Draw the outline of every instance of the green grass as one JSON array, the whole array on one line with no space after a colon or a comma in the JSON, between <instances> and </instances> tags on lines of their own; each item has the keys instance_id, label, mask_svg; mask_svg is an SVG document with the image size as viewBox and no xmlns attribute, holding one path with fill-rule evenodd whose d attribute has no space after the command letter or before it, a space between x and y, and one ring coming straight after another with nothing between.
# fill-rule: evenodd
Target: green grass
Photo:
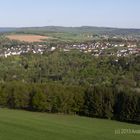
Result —
<instances>
[{"instance_id":1,"label":"green grass","mask_svg":"<svg viewBox=\"0 0 140 140\"><path fill-rule=\"evenodd\" d=\"M118 122L114 121L98 119L94 119L90 118L74 116L60 115L41 113L36 113L24 111L11 110L5 109L0 109L0 140L139 140L140 138L140 134L124 134L116 135L114 131L116 130L114 129L135 129L140 130L140 126L136 125Z\"/></svg>"}]
</instances>

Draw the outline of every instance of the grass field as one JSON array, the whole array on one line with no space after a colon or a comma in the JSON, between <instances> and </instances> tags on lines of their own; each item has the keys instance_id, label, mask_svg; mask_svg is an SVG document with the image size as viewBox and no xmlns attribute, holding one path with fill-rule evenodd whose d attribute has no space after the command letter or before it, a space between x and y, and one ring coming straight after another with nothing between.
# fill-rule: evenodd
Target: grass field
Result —
<instances>
[{"instance_id":1,"label":"grass field","mask_svg":"<svg viewBox=\"0 0 140 140\"><path fill-rule=\"evenodd\" d=\"M140 129L140 125L136 125L118 122L114 121L98 119L87 118L83 117L73 116L57 115L42 113L37 113L22 111L4 109L0 109L0 140L139 140L140 138L140 134L115 134L115 129L135 129L139 130Z\"/></svg>"},{"instance_id":2,"label":"grass field","mask_svg":"<svg viewBox=\"0 0 140 140\"><path fill-rule=\"evenodd\" d=\"M11 40L15 40L29 42L42 42L43 39L47 39L48 37L47 36L33 35L28 35L24 34L26 35L22 34L13 34L11 35L10 35L5 36Z\"/></svg>"}]
</instances>

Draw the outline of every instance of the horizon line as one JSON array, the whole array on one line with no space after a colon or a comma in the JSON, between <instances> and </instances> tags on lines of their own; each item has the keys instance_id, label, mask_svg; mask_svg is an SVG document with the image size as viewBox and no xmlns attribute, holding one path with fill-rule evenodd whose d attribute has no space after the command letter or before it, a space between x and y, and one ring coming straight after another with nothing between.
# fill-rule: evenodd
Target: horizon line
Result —
<instances>
[{"instance_id":1,"label":"horizon line","mask_svg":"<svg viewBox=\"0 0 140 140\"><path fill-rule=\"evenodd\" d=\"M92 25L94 26L90 25L86 25L74 26L70 26L56 25L48 25L40 26L36 26L32 25L34 26L0 26L0 28L18 28L16 29L25 28L36 28L51 27L60 27L69 28L73 28L88 27L103 28L108 28L112 29L110 28L115 29L134 29L139 30L140 28L130 27L122 27L108 26L96 26Z\"/></svg>"}]
</instances>

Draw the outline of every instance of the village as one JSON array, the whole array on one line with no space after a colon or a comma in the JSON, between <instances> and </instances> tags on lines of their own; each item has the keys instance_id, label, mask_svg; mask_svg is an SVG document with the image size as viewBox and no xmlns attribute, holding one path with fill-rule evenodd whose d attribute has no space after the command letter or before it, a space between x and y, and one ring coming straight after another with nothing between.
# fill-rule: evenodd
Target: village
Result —
<instances>
[{"instance_id":1,"label":"village","mask_svg":"<svg viewBox=\"0 0 140 140\"><path fill-rule=\"evenodd\" d=\"M29 54L27 53L39 54L41 55L47 52L61 51L62 52L78 51L83 53L90 54L97 57L102 56L115 56L119 57L131 55L139 55L140 53L140 48L138 44L133 42L129 43L131 42L123 43L125 42L112 42L114 43L107 41L92 41L94 42L87 43L83 43L79 44L75 43L71 44L59 44L55 46L52 46L40 43L32 44L31 43L27 44L17 45L13 46L5 46L0 48L0 57L4 57L6 58L9 56L20 55Z\"/></svg>"}]
</instances>

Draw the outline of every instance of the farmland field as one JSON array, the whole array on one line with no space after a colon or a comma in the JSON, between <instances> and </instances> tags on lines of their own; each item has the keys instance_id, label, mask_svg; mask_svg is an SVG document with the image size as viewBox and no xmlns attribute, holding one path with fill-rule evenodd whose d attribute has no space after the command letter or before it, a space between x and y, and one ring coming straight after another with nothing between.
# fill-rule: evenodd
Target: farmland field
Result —
<instances>
[{"instance_id":1,"label":"farmland field","mask_svg":"<svg viewBox=\"0 0 140 140\"><path fill-rule=\"evenodd\" d=\"M118 129L130 129L139 130L140 126L131 124L107 120L97 119L88 118L75 116L62 115L50 114L42 113L38 113L23 111L12 110L4 109L0 109L0 140L95 140L127 140L139 140L140 138L140 134L115 134L115 130Z\"/></svg>"},{"instance_id":2,"label":"farmland field","mask_svg":"<svg viewBox=\"0 0 140 140\"><path fill-rule=\"evenodd\" d=\"M10 39L11 40L15 40L29 42L41 42L45 39L49 39L48 38L47 36L33 35L19 34L15 34L11 35L7 35L6 37Z\"/></svg>"}]
</instances>

